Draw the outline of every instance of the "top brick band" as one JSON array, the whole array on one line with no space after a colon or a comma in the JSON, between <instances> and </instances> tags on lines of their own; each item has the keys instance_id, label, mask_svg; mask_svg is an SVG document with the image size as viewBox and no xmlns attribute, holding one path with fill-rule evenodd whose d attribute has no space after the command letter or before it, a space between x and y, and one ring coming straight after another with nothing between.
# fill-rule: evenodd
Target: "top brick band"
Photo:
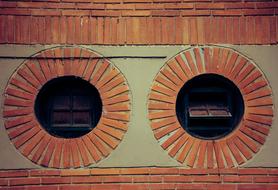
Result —
<instances>
[{"instance_id":1,"label":"top brick band","mask_svg":"<svg viewBox=\"0 0 278 190\"><path fill-rule=\"evenodd\" d=\"M231 49L216 47L197 47L180 53L166 63L155 78L149 98L149 117L154 135L163 149L167 151L169 155L184 165L194 168L226 168L237 167L253 157L254 154L258 152L260 147L264 144L272 123L273 113L273 107L272 92L268 82L263 74L255 64L243 56ZM213 140L206 140L194 137L185 131L181 126L176 115L176 102L177 96L180 90L186 82L196 76L207 73L218 74L232 81L238 88L243 96L245 107L243 116L237 128L228 135L219 139Z\"/></svg>"},{"instance_id":2,"label":"top brick band","mask_svg":"<svg viewBox=\"0 0 278 190\"><path fill-rule=\"evenodd\" d=\"M241 44L245 45L250 44L277 44L278 40L278 16L259 16L255 17L251 16L245 17L206 17L202 16L198 17L127 17L104 17L104 15L98 17L90 16L26 16L0 15L0 44L105 44L118 45L129 44L148 45L195 44Z\"/></svg>"},{"instance_id":3,"label":"top brick band","mask_svg":"<svg viewBox=\"0 0 278 190\"><path fill-rule=\"evenodd\" d=\"M130 111L130 98L128 85L124 77L117 68L110 63L109 60L100 58L98 60L99 55L87 49L70 47L60 48L59 47L40 52L31 59L24 62L15 72L10 79L5 90L4 105L3 115L5 120L5 124L9 137L16 148L26 157L35 163L46 167L63 168L75 168L87 166L95 163L108 156L112 150L114 150L121 141L126 131L127 131ZM38 122L34 112L34 108L36 96L44 84L50 80L62 76L77 76L86 80L96 87L101 97L103 106L100 120L95 128L87 134L78 138L68 139L59 138L49 135Z\"/></svg>"}]
</instances>

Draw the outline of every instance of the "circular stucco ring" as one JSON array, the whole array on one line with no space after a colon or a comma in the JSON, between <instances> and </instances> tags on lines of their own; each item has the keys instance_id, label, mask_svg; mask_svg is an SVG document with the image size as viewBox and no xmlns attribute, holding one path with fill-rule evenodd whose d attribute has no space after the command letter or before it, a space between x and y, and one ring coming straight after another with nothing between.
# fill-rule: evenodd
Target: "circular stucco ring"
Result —
<instances>
[{"instance_id":1,"label":"circular stucco ring","mask_svg":"<svg viewBox=\"0 0 278 190\"><path fill-rule=\"evenodd\" d=\"M4 109L3 114L5 121L5 125L9 138L17 149L26 157L35 163L46 167L63 168L75 168L87 166L98 162L109 155L112 150L114 150L121 141L127 129L130 116L130 97L129 88L126 80L122 73L106 59L94 52L84 48L74 47L57 47L52 49L48 49L40 52L26 60L14 73L9 80L5 90L4 99ZM103 107L101 117L97 125L92 131L81 137L68 139L55 137L51 135L41 126L36 117L34 112L35 100L38 93L44 84L53 79L61 76L76 76L88 81L97 88L101 98Z\"/></svg>"},{"instance_id":2,"label":"circular stucco ring","mask_svg":"<svg viewBox=\"0 0 278 190\"><path fill-rule=\"evenodd\" d=\"M148 105L149 117L154 135L163 149L167 151L170 156L182 164L192 168L226 168L237 167L253 157L264 143L269 132L273 116L273 107L272 92L269 84L261 70L251 61L237 52L228 48L204 46L192 48L182 52L170 59L161 69L153 82L149 96ZM233 82L239 89L243 97L245 109L241 120L236 129L226 136L222 138L214 140L207 140L194 137L187 133L180 124L176 115L176 101L178 93L185 83L194 77L203 74L215 74L223 76Z\"/></svg>"}]
</instances>

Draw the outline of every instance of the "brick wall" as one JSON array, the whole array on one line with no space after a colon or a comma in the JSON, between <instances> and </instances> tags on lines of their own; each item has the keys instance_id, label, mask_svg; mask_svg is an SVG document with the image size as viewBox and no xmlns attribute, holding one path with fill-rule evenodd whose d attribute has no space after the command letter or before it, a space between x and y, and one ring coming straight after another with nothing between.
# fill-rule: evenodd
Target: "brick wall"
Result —
<instances>
[{"instance_id":1,"label":"brick wall","mask_svg":"<svg viewBox=\"0 0 278 190\"><path fill-rule=\"evenodd\" d=\"M134 44L138 45L217 44L252 44L259 45L278 44L278 2L274 1L236 0L99 0L61 0L17 1L0 1L0 44L84 44L117 45ZM278 189L278 168L248 168L214 169L162 168L150 168L68 169L57 170L49 169L34 170L36 169L6 170L0 170L0 189L40 190L89 189L95 190L102 189L118 189L122 190L129 189L206 189L245 190L249 189L268 190Z\"/></svg>"},{"instance_id":2,"label":"brick wall","mask_svg":"<svg viewBox=\"0 0 278 190\"><path fill-rule=\"evenodd\" d=\"M232 190L256 190L273 190L278 189L278 169L265 168L233 169L213 169L209 170L201 169L160 168L118 168L116 169L96 169L74 170L9 170L0 172L0 189L27 190L107 190L111 189L116 190L140 190L167 189L175 190L182 189L215 190L219 189Z\"/></svg>"},{"instance_id":3,"label":"brick wall","mask_svg":"<svg viewBox=\"0 0 278 190\"><path fill-rule=\"evenodd\" d=\"M108 44L116 45L123 44L211 44L219 43L240 44L276 44L278 41L278 2L272 1L268 1L218 0L110 0L103 1L97 0L54 0L48 1L40 0L39 2L13 1L0 1L0 43L31 44Z\"/></svg>"}]
</instances>

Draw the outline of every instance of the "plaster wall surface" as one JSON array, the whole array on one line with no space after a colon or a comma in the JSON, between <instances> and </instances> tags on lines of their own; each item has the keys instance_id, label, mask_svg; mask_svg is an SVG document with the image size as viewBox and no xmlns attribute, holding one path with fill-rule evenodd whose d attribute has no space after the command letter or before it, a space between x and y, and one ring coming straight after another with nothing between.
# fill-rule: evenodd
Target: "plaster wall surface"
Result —
<instances>
[{"instance_id":1,"label":"plaster wall surface","mask_svg":"<svg viewBox=\"0 0 278 190\"><path fill-rule=\"evenodd\" d=\"M129 167L152 166L182 166L175 160L168 156L167 152L163 150L157 142L150 127L150 123L147 117L147 100L152 82L158 72L165 62L178 53L191 47L189 46L83 46L99 53L104 56L129 56L129 58L114 58L110 61L116 65L126 78L130 88L132 97L131 108L131 118L128 130L123 140L113 152L109 156L92 167ZM263 72L268 80L273 91L274 101L274 120L270 134L259 152L250 160L243 165L247 167L278 167L278 151L277 147L278 127L277 107L278 103L278 77L277 73L278 69L278 64L276 63L278 59L278 46L227 46L224 47L230 47L252 60ZM56 46L44 46L38 45L34 46L20 45L0 45L0 92L2 96L0 96L1 107L0 118L0 169L37 168L41 167L34 164L18 152L11 143L6 133L2 114L3 108L3 93L9 78L15 70L25 59L11 59L3 58L3 56L21 57L29 57L41 50ZM136 59L131 57L136 55Z\"/></svg>"}]
</instances>

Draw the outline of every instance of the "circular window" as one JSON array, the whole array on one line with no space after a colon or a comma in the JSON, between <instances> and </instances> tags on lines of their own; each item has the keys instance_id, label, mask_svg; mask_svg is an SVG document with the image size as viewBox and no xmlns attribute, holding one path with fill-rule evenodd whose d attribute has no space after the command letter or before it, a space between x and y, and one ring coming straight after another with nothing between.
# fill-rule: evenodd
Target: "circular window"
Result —
<instances>
[{"instance_id":1,"label":"circular window","mask_svg":"<svg viewBox=\"0 0 278 190\"><path fill-rule=\"evenodd\" d=\"M86 48L72 47L57 47L43 50L24 62L14 73L9 80L4 93L3 110L3 116L7 133L12 143L21 154L33 162L44 167L59 168L76 168L89 166L97 163L109 155L118 145L122 140L128 128L130 117L130 91L126 80L122 73L107 59L102 58L100 55Z\"/></svg>"},{"instance_id":2,"label":"circular window","mask_svg":"<svg viewBox=\"0 0 278 190\"><path fill-rule=\"evenodd\" d=\"M238 88L234 84L234 83L222 76L214 74L202 74L204 75L199 75L186 82L179 92L177 97L176 108L176 113L181 126L191 135L199 138L208 139L218 139L228 134L235 129L241 119L244 112L244 104L242 96Z\"/></svg>"},{"instance_id":3,"label":"circular window","mask_svg":"<svg viewBox=\"0 0 278 190\"><path fill-rule=\"evenodd\" d=\"M88 82L78 77L70 76L66 76L53 79L47 82L42 88L38 94L35 104L35 113L40 123L44 128L47 131L52 135L59 137L68 138L74 138L82 136L90 132L97 124L101 116L102 109L102 105L100 96L96 88Z\"/></svg>"},{"instance_id":4,"label":"circular window","mask_svg":"<svg viewBox=\"0 0 278 190\"><path fill-rule=\"evenodd\" d=\"M273 112L273 106L272 91L268 82L261 70L251 61L239 53L229 48L206 46L202 46L189 49L179 53L168 61L161 69L155 78L149 95L148 106L150 124L156 139L163 149L173 158L184 165L193 168L231 168L239 166L251 159L265 142L272 124Z\"/></svg>"}]
</instances>

